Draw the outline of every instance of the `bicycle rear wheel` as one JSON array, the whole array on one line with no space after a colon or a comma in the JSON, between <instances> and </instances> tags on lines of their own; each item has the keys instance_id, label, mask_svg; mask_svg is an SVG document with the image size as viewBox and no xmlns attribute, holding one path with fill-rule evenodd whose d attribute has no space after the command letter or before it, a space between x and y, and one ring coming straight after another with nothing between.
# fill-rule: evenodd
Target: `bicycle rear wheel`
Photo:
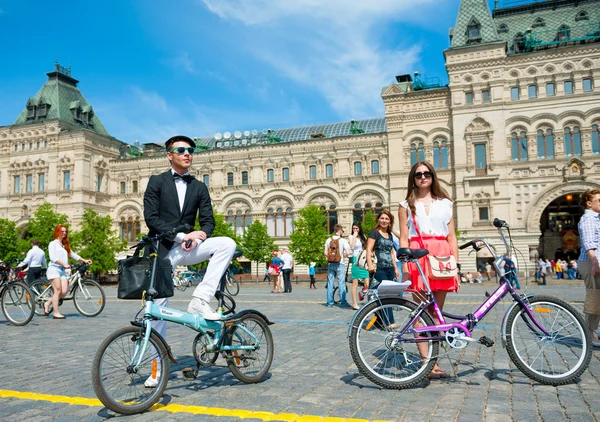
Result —
<instances>
[{"instance_id":1,"label":"bicycle rear wheel","mask_svg":"<svg viewBox=\"0 0 600 422\"><path fill-rule=\"evenodd\" d=\"M338 286L335 286L333 292L333 301L335 305L340 304L341 300L341 299Z\"/></svg>"},{"instance_id":2,"label":"bicycle rear wheel","mask_svg":"<svg viewBox=\"0 0 600 422\"><path fill-rule=\"evenodd\" d=\"M48 280L44 279L38 279L31 284L30 288L34 296L35 304L35 314L39 316L44 316L44 303L52 299L53 293L53 289L50 284Z\"/></svg>"},{"instance_id":3,"label":"bicycle rear wheel","mask_svg":"<svg viewBox=\"0 0 600 422\"><path fill-rule=\"evenodd\" d=\"M177 289L181 291L185 291L190 283L185 278L178 276L174 276L173 279L174 284Z\"/></svg>"},{"instance_id":4,"label":"bicycle rear wheel","mask_svg":"<svg viewBox=\"0 0 600 422\"><path fill-rule=\"evenodd\" d=\"M104 291L100 285L96 281L89 279L81 279L81 286L78 285L74 286L73 299L75 308L83 315L87 317L93 317L99 315L104 309L106 300Z\"/></svg>"},{"instance_id":5,"label":"bicycle rear wheel","mask_svg":"<svg viewBox=\"0 0 600 422\"><path fill-rule=\"evenodd\" d=\"M256 314L252 313L247 313L242 316L240 321L228 331L227 336L224 343L229 346L255 346L254 350L235 350L226 352L226 357L228 366L233 375L239 380L245 383L256 383L262 380L269 370L273 359L274 345L272 335L267 323L263 318Z\"/></svg>"},{"instance_id":6,"label":"bicycle rear wheel","mask_svg":"<svg viewBox=\"0 0 600 422\"><path fill-rule=\"evenodd\" d=\"M240 287L239 285L239 281L232 275L226 275L227 278L225 286L227 292L232 296L236 296L239 292Z\"/></svg>"},{"instance_id":7,"label":"bicycle rear wheel","mask_svg":"<svg viewBox=\"0 0 600 422\"><path fill-rule=\"evenodd\" d=\"M147 410L160 399L167 385L170 371L170 362L168 358L166 348L154 333L151 334L146 352L141 361L140 367L134 372L132 362L137 363L144 338L144 329L137 327L132 326L119 329L106 338L99 348L93 361L92 374L92 379L95 392L100 401L109 409L115 412L126 415L140 413ZM153 374L158 380L158 385L154 388L146 388L144 382Z\"/></svg>"},{"instance_id":8,"label":"bicycle rear wheel","mask_svg":"<svg viewBox=\"0 0 600 422\"><path fill-rule=\"evenodd\" d=\"M550 335L544 335L534 324L526 310L520 307L515 307L508 316L507 323L507 351L514 364L528 377L541 383L555 386L570 383L580 376L588 367L592 354L591 339L582 316L569 304L559 299L546 296L535 296L529 300L531 311L537 321Z\"/></svg>"},{"instance_id":9,"label":"bicycle rear wheel","mask_svg":"<svg viewBox=\"0 0 600 422\"><path fill-rule=\"evenodd\" d=\"M350 349L352 357L361 374L376 384L386 388L399 389L409 388L418 384L430 373L436 363L439 350L439 341L422 342L428 346L426 357L421 357L416 342L407 342L397 339L397 332L405 327L412 319L411 313L418 307L415 303L401 298L385 298L368 304L359 310L350 334ZM424 312L420 316L418 322L425 326L434 326L434 321L428 313ZM435 336L438 332L427 332L425 336Z\"/></svg>"},{"instance_id":10,"label":"bicycle rear wheel","mask_svg":"<svg viewBox=\"0 0 600 422\"><path fill-rule=\"evenodd\" d=\"M34 316L35 304L31 290L23 282L10 282L5 285L0 298L2 311L7 320L12 324L18 326L22 326L28 324Z\"/></svg>"}]
</instances>

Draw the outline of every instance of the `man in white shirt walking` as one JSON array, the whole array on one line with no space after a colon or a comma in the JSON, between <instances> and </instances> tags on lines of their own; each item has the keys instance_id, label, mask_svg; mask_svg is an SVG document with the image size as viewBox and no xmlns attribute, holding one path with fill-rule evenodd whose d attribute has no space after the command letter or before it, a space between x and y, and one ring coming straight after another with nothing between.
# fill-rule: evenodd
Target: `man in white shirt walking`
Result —
<instances>
[{"instance_id":1,"label":"man in white shirt walking","mask_svg":"<svg viewBox=\"0 0 600 422\"><path fill-rule=\"evenodd\" d=\"M34 281L40 277L42 272L42 269L47 267L47 263L45 254L43 250L39 246L39 241L36 239L32 239L32 248L28 251L26 256L24 260L19 263L18 267L28 266L27 277L27 281L28 285L31 285L33 281Z\"/></svg>"},{"instance_id":2,"label":"man in white shirt walking","mask_svg":"<svg viewBox=\"0 0 600 422\"><path fill-rule=\"evenodd\" d=\"M341 300L340 307L348 307L350 306L346 299L346 288L345 284L346 268L346 257L351 256L352 251L347 240L341 237L344 232L343 227L338 224L334 226L334 235L327 240L325 244L324 254L328 262L327 291L327 307L332 307L334 303L333 294L335 280L337 279Z\"/></svg>"}]
</instances>

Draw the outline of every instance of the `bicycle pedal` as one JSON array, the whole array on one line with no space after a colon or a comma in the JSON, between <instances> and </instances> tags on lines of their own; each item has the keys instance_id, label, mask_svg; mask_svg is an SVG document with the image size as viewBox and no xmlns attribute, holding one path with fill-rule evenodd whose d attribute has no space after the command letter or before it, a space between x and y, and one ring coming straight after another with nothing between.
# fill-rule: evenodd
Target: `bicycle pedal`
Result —
<instances>
[{"instance_id":1,"label":"bicycle pedal","mask_svg":"<svg viewBox=\"0 0 600 422\"><path fill-rule=\"evenodd\" d=\"M479 339L479 343L487 347L491 347L494 345L494 341L487 337L487 336L483 336Z\"/></svg>"},{"instance_id":2,"label":"bicycle pedal","mask_svg":"<svg viewBox=\"0 0 600 422\"><path fill-rule=\"evenodd\" d=\"M182 369L183 377L187 380L195 380L198 374L198 371L195 369L188 367Z\"/></svg>"}]
</instances>

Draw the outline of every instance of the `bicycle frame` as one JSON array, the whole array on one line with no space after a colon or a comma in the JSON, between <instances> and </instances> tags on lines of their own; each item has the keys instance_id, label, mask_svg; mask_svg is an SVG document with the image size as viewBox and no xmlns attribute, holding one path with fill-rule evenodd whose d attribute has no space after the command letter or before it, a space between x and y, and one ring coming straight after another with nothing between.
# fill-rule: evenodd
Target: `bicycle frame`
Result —
<instances>
[{"instance_id":1,"label":"bicycle frame","mask_svg":"<svg viewBox=\"0 0 600 422\"><path fill-rule=\"evenodd\" d=\"M147 350L150 337L153 330L150 321L155 319L173 322L190 328L206 335L211 330L214 334L211 352L216 352L240 350L255 350L258 346L250 345L243 345L229 346L223 345L225 328L235 326L250 336L256 344L260 344L259 339L242 325L237 325L235 321L247 311L239 312L238 317L222 321L212 321L206 320L199 315L161 306L155 304L153 296L157 294L155 287L155 278L158 262L157 258L160 239L156 238L154 243L149 242L152 250L150 256L152 260L151 281L148 293L148 298L144 305L144 314L142 323L132 322L133 325L140 326L144 329L144 339L141 345L134 352L130 364L134 373L139 368ZM223 292L226 278L224 273L220 283L217 312L221 314L225 309L223 305ZM165 339L155 332L166 347L171 360L174 361ZM261 315L268 324L268 319L261 313L257 311L251 311Z\"/></svg>"}]
</instances>

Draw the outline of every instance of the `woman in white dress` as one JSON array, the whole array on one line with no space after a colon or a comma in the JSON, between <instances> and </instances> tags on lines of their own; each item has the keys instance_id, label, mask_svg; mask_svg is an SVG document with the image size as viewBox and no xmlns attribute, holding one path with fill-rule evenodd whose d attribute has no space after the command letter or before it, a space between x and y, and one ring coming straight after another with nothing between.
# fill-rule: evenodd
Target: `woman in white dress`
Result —
<instances>
[{"instance_id":1,"label":"woman in white dress","mask_svg":"<svg viewBox=\"0 0 600 422\"><path fill-rule=\"evenodd\" d=\"M367 270L361 268L356 265L359 254L367 244L367 240L360 224L354 223L352 227L351 235L349 237L349 243L353 253L352 267L351 271L352 285L352 306L355 310L359 309L358 300L358 293L357 293L359 281L362 281L363 285L361 300L368 288L369 274Z\"/></svg>"},{"instance_id":2,"label":"woman in white dress","mask_svg":"<svg viewBox=\"0 0 600 422\"><path fill-rule=\"evenodd\" d=\"M48 246L50 261L47 271L47 277L51 284L53 289L53 295L51 299L44 304L45 315L49 315L49 307L52 303L53 311L53 319L66 319L59 311L59 302L60 298L65 297L68 291L68 276L66 270L71 268L68 262L69 257L80 262L84 262L91 264L92 260L85 260L71 250L68 235L68 230L65 226L57 225L54 231L54 239Z\"/></svg>"}]
</instances>

